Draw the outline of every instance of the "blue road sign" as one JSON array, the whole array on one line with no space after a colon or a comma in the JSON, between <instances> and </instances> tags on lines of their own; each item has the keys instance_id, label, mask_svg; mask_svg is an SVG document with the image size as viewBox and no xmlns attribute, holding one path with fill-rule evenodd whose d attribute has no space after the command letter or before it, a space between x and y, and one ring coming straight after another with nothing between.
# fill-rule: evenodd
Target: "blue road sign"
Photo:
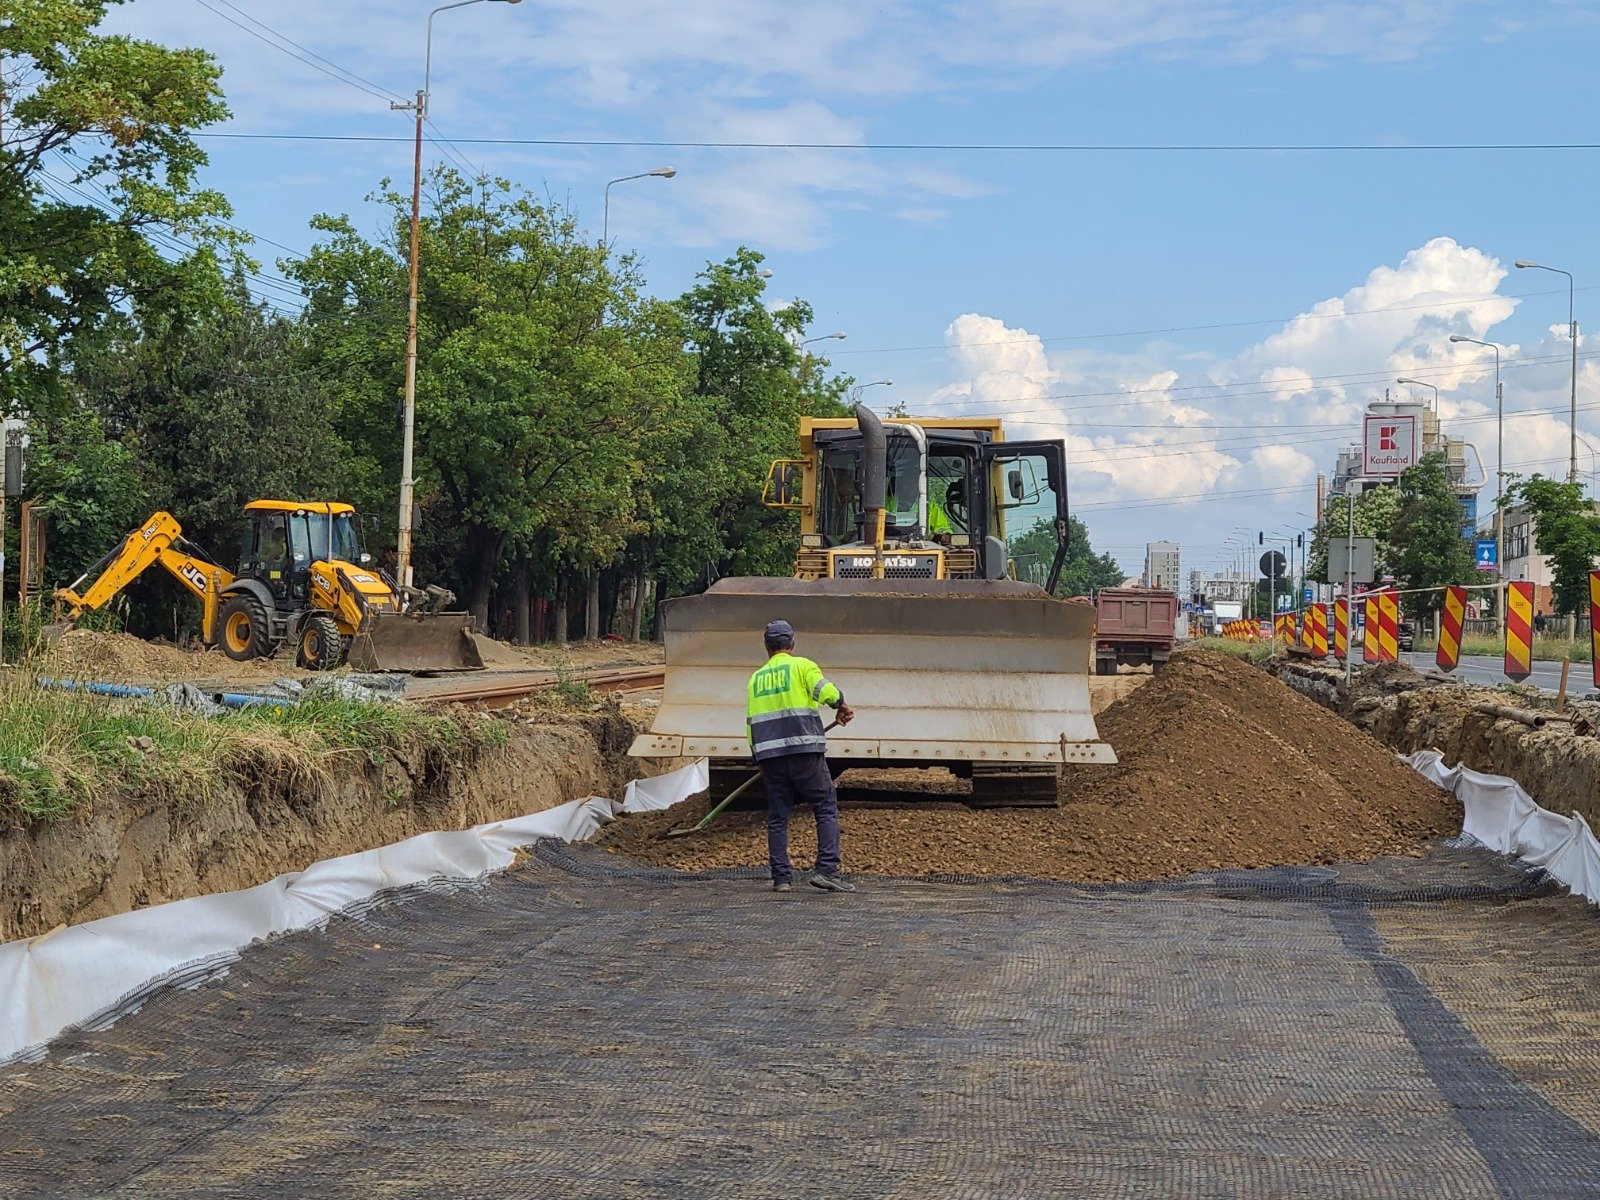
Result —
<instances>
[{"instance_id":1,"label":"blue road sign","mask_svg":"<svg viewBox=\"0 0 1600 1200\"><path fill-rule=\"evenodd\" d=\"M1475 541L1475 560L1477 569L1481 571L1494 571L1497 567L1497 546L1494 539L1486 538L1480 538Z\"/></svg>"},{"instance_id":2,"label":"blue road sign","mask_svg":"<svg viewBox=\"0 0 1600 1200\"><path fill-rule=\"evenodd\" d=\"M1310 587L1303 588L1303 602L1310 605L1314 600L1314 590Z\"/></svg>"}]
</instances>

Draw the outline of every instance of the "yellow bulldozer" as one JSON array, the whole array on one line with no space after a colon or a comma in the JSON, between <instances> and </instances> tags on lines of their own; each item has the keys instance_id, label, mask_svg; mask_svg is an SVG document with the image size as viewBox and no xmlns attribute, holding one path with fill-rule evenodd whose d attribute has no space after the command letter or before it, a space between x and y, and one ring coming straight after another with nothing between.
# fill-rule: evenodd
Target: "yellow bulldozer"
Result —
<instances>
[{"instance_id":1,"label":"yellow bulldozer","mask_svg":"<svg viewBox=\"0 0 1600 1200\"><path fill-rule=\"evenodd\" d=\"M1115 763L1115 753L1100 738L1092 716L1088 682L1094 639L1094 607L1053 596L1067 551L1066 447L1062 441L1006 442L999 419L881 418L857 404L854 418L801 418L801 457L772 463L763 502L799 511L800 541L793 578L727 578L700 595L670 600L662 609L667 671L663 700L650 730L636 739L629 753L643 757L705 756L711 760L712 795L719 799L750 774L744 703L746 680L764 659L761 630L780 617L795 625L798 652L817 660L858 712L857 720L829 735L832 768L944 768L971 781L971 805L1054 805L1058 770L1066 763Z\"/></svg>"},{"instance_id":2,"label":"yellow bulldozer","mask_svg":"<svg viewBox=\"0 0 1600 1200\"><path fill-rule=\"evenodd\" d=\"M256 500L244 505L245 526L237 571L227 570L184 536L179 521L165 511L154 514L72 584L54 593L68 619L104 606L152 565L159 564L202 603L201 640L237 662L272 656L283 646L294 646L299 667L327 671L345 663L364 671L432 672L483 669L468 613L439 611L455 598L443 589L402 590L371 565L371 557L361 549L356 511L348 504L319 501Z\"/></svg>"}]
</instances>

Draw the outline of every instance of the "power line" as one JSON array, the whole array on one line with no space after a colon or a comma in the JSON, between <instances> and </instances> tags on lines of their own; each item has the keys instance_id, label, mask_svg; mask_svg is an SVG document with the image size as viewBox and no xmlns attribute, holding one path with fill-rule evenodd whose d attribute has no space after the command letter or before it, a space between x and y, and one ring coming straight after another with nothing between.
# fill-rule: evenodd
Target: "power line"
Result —
<instances>
[{"instance_id":1,"label":"power line","mask_svg":"<svg viewBox=\"0 0 1600 1200\"><path fill-rule=\"evenodd\" d=\"M1284 325L1307 320L1341 320L1370 315L1453 308L1500 299L1512 300L1557 295L1566 288L1522 293L1495 293L1473 297L1459 297L1446 301L1324 313L1302 313L1286 318L1260 319L1094 333L1090 334L1044 336L1029 334L1017 337L911 346L861 348L831 351L829 359L850 355L918 352L1038 342L1044 343L1077 342L1151 336L1183 332L1203 332L1272 325ZM1575 290L1588 291L1600 289L1600 285L1588 285Z\"/></svg>"},{"instance_id":2,"label":"power line","mask_svg":"<svg viewBox=\"0 0 1600 1200\"><path fill-rule=\"evenodd\" d=\"M280 40L314 58L353 80L403 102L405 98L381 85L354 73L266 25L227 0L214 0L238 14L246 20Z\"/></svg>"},{"instance_id":3,"label":"power line","mask_svg":"<svg viewBox=\"0 0 1600 1200\"><path fill-rule=\"evenodd\" d=\"M717 149L963 152L1010 153L1354 153L1594 151L1600 148L1600 143L1571 142L1481 143L1302 143L1298 144L1196 143L1052 143L810 142L703 140L566 138L474 138L462 140L473 145L598 148ZM401 138L355 134L239 133L213 132L194 136L264 140L348 142L405 141Z\"/></svg>"},{"instance_id":4,"label":"power line","mask_svg":"<svg viewBox=\"0 0 1600 1200\"><path fill-rule=\"evenodd\" d=\"M404 100L398 94L363 79L310 51L298 53L291 46L304 51L304 48L229 4L227 6L267 33L261 32L220 10L207 0L195 0L204 8L253 37L327 76L385 102Z\"/></svg>"}]
</instances>

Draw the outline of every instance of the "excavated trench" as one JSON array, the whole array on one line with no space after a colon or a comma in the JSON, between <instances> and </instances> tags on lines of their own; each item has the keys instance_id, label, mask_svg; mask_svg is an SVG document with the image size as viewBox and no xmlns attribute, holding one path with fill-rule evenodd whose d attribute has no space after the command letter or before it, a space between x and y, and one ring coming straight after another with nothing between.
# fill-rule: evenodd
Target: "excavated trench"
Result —
<instances>
[{"instance_id":1,"label":"excavated trench","mask_svg":"<svg viewBox=\"0 0 1600 1200\"><path fill-rule=\"evenodd\" d=\"M60 821L18 823L0 831L0 942L46 933L50 929L192 896L249 887L313 862L388 844L427 831L455 829L541 810L587 795L618 795L640 766L625 756L634 730L614 707L596 706L595 712L506 712L493 718L505 725L505 745L464 754L416 746L376 755L344 753L321 786L309 787L301 776L264 773L231 779L204 802L104 793Z\"/></svg>"}]
</instances>

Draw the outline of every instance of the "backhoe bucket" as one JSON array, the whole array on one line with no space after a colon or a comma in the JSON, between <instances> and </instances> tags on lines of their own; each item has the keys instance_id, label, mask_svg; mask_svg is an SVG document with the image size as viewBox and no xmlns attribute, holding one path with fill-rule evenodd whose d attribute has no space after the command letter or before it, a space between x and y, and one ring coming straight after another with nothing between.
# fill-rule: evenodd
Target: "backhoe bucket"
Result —
<instances>
[{"instance_id":1,"label":"backhoe bucket","mask_svg":"<svg viewBox=\"0 0 1600 1200\"><path fill-rule=\"evenodd\" d=\"M663 699L650 731L635 739L632 756L749 759L745 717L747 679L766 659L761 635L768 621L786 618L796 629L796 653L815 660L858 713L854 722L829 734L829 757L874 766L948 765L987 772L1007 768L1046 770L1065 763L1115 763L1115 752L1099 738L1091 711L1088 679L1093 648L1094 609L1088 604L1056 600L1036 586L1008 581L738 579L722 580L703 595L669 601L662 614L667 666Z\"/></svg>"},{"instance_id":2,"label":"backhoe bucket","mask_svg":"<svg viewBox=\"0 0 1600 1200\"><path fill-rule=\"evenodd\" d=\"M402 613L381 615L372 624L369 630L352 638L347 661L357 671L422 673L482 670L485 665L472 636L473 618L467 613Z\"/></svg>"}]
</instances>

